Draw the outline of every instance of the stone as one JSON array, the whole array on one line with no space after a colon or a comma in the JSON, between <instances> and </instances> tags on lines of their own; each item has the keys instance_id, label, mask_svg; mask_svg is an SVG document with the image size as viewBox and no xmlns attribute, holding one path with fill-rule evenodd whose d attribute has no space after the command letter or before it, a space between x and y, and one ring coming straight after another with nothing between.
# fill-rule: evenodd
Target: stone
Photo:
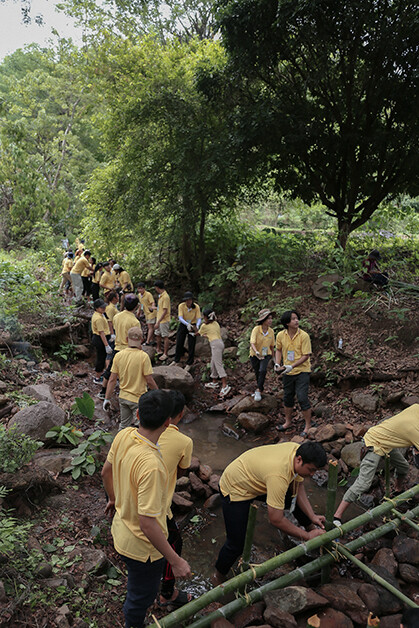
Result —
<instances>
[{"instance_id":1,"label":"stone","mask_svg":"<svg viewBox=\"0 0 419 628\"><path fill-rule=\"evenodd\" d=\"M351 395L351 399L354 406L358 409L365 412L375 412L378 407L378 396L374 395L355 390Z\"/></svg>"},{"instance_id":2,"label":"stone","mask_svg":"<svg viewBox=\"0 0 419 628\"><path fill-rule=\"evenodd\" d=\"M70 626L69 622L65 616L60 614L55 618L55 626L58 628L70 628Z\"/></svg>"},{"instance_id":3,"label":"stone","mask_svg":"<svg viewBox=\"0 0 419 628\"><path fill-rule=\"evenodd\" d=\"M66 616L71 615L71 612L67 604L65 604L62 606L57 610L57 614L60 615Z\"/></svg>"},{"instance_id":4,"label":"stone","mask_svg":"<svg viewBox=\"0 0 419 628\"><path fill-rule=\"evenodd\" d=\"M24 387L21 392L36 399L40 401L46 401L54 404L56 403L51 391L50 387L46 384L37 384L33 385L29 385Z\"/></svg>"},{"instance_id":5,"label":"stone","mask_svg":"<svg viewBox=\"0 0 419 628\"><path fill-rule=\"evenodd\" d=\"M419 396L415 395L406 395L402 397L401 402L404 407L409 407L415 404L419 404Z\"/></svg>"},{"instance_id":6,"label":"stone","mask_svg":"<svg viewBox=\"0 0 419 628\"><path fill-rule=\"evenodd\" d=\"M330 424L326 424L317 429L316 435L315 436L315 440L319 442L329 441L334 440L336 436L334 426Z\"/></svg>"},{"instance_id":7,"label":"stone","mask_svg":"<svg viewBox=\"0 0 419 628\"><path fill-rule=\"evenodd\" d=\"M209 342L207 338L198 335L197 337L196 335L195 356L198 358L204 359L211 358L211 350ZM187 343L187 338L184 342Z\"/></svg>"},{"instance_id":8,"label":"stone","mask_svg":"<svg viewBox=\"0 0 419 628\"><path fill-rule=\"evenodd\" d=\"M400 563L398 567L400 576L405 582L415 584L419 581L419 569L413 565L406 563Z\"/></svg>"},{"instance_id":9,"label":"stone","mask_svg":"<svg viewBox=\"0 0 419 628\"><path fill-rule=\"evenodd\" d=\"M238 348L234 346L232 346L224 349L223 355L224 357L233 359L237 358Z\"/></svg>"},{"instance_id":10,"label":"stone","mask_svg":"<svg viewBox=\"0 0 419 628\"><path fill-rule=\"evenodd\" d=\"M268 413L277 410L278 406L278 401L276 397L272 395L262 394L262 398L261 401L255 401L253 397L249 395L243 398L231 409L231 413L235 416L239 416L243 412L251 412Z\"/></svg>"},{"instance_id":11,"label":"stone","mask_svg":"<svg viewBox=\"0 0 419 628\"><path fill-rule=\"evenodd\" d=\"M196 473L199 470L200 462L198 458L194 456L192 456L190 465L189 470Z\"/></svg>"},{"instance_id":12,"label":"stone","mask_svg":"<svg viewBox=\"0 0 419 628\"><path fill-rule=\"evenodd\" d=\"M61 577L56 577L45 579L43 582L44 585L50 588L66 587L70 588L74 588L74 578L70 574L66 574Z\"/></svg>"},{"instance_id":13,"label":"stone","mask_svg":"<svg viewBox=\"0 0 419 628\"><path fill-rule=\"evenodd\" d=\"M269 418L265 415L258 412L243 412L238 415L238 421L241 427L250 432L257 433L261 432L268 426L270 422Z\"/></svg>"},{"instance_id":14,"label":"stone","mask_svg":"<svg viewBox=\"0 0 419 628\"><path fill-rule=\"evenodd\" d=\"M221 504L221 497L219 493L214 493L206 499L203 505L203 507L207 509L208 510L214 510L218 508Z\"/></svg>"},{"instance_id":15,"label":"stone","mask_svg":"<svg viewBox=\"0 0 419 628\"><path fill-rule=\"evenodd\" d=\"M316 471L312 477L312 479L316 484L318 486L327 486L328 480L328 471L325 469L321 469L317 471Z\"/></svg>"},{"instance_id":16,"label":"stone","mask_svg":"<svg viewBox=\"0 0 419 628\"><path fill-rule=\"evenodd\" d=\"M210 407L206 412L216 412L216 413L220 412L224 413L230 410L240 401L246 396L244 395L237 395L230 399L224 400Z\"/></svg>"},{"instance_id":17,"label":"stone","mask_svg":"<svg viewBox=\"0 0 419 628\"><path fill-rule=\"evenodd\" d=\"M347 429L346 424L342 423L334 423L333 425L335 432L336 438L340 438L344 437L347 431Z\"/></svg>"},{"instance_id":18,"label":"stone","mask_svg":"<svg viewBox=\"0 0 419 628\"><path fill-rule=\"evenodd\" d=\"M176 495L190 501L192 500L191 492L186 490L182 491L180 491L176 493Z\"/></svg>"},{"instance_id":19,"label":"stone","mask_svg":"<svg viewBox=\"0 0 419 628\"><path fill-rule=\"evenodd\" d=\"M263 596L267 607L273 606L293 615L297 613L327 605L329 601L309 588L298 586L290 586L278 590L269 592ZM265 620L267 619L265 615Z\"/></svg>"},{"instance_id":20,"label":"stone","mask_svg":"<svg viewBox=\"0 0 419 628\"><path fill-rule=\"evenodd\" d=\"M211 628L234 628L234 625L225 618L221 617L216 619L211 622Z\"/></svg>"},{"instance_id":21,"label":"stone","mask_svg":"<svg viewBox=\"0 0 419 628\"><path fill-rule=\"evenodd\" d=\"M367 607L369 611L376 615L381 614L380 600L380 596L378 591L376 587L371 584L363 583L358 589L357 593Z\"/></svg>"},{"instance_id":22,"label":"stone","mask_svg":"<svg viewBox=\"0 0 419 628\"><path fill-rule=\"evenodd\" d=\"M189 424L195 421L199 418L199 414L191 411L186 407L185 408L185 412L182 418L182 423L187 424Z\"/></svg>"},{"instance_id":23,"label":"stone","mask_svg":"<svg viewBox=\"0 0 419 628\"><path fill-rule=\"evenodd\" d=\"M402 602L396 597L388 591L372 580L372 584L377 590L379 598L379 605L378 614L381 615L395 613L401 610L403 606ZM370 563L366 565L390 584L399 591L401 591L397 580L386 568Z\"/></svg>"},{"instance_id":24,"label":"stone","mask_svg":"<svg viewBox=\"0 0 419 628\"><path fill-rule=\"evenodd\" d=\"M7 385L5 381L0 380L0 393L5 393L7 390Z\"/></svg>"},{"instance_id":25,"label":"stone","mask_svg":"<svg viewBox=\"0 0 419 628\"><path fill-rule=\"evenodd\" d=\"M208 482L209 487L215 492L219 492L219 485L220 475L216 474L212 474Z\"/></svg>"},{"instance_id":26,"label":"stone","mask_svg":"<svg viewBox=\"0 0 419 628\"><path fill-rule=\"evenodd\" d=\"M64 411L56 405L45 401L41 401L35 405L29 406L16 413L9 422L9 427L16 426L17 432L25 434L36 440L46 441L45 435L51 429L56 426L63 426L66 420L66 415Z\"/></svg>"},{"instance_id":27,"label":"stone","mask_svg":"<svg viewBox=\"0 0 419 628\"><path fill-rule=\"evenodd\" d=\"M189 489L190 485L190 481L188 476L184 476L177 479L175 489L176 492L187 490Z\"/></svg>"},{"instance_id":28,"label":"stone","mask_svg":"<svg viewBox=\"0 0 419 628\"><path fill-rule=\"evenodd\" d=\"M225 420L222 424L222 433L226 436L233 438L236 440L240 440L240 433L232 424Z\"/></svg>"},{"instance_id":29,"label":"stone","mask_svg":"<svg viewBox=\"0 0 419 628\"><path fill-rule=\"evenodd\" d=\"M397 403L404 397L404 392L402 391L396 391L394 392L389 392L386 397L385 399L386 405Z\"/></svg>"},{"instance_id":30,"label":"stone","mask_svg":"<svg viewBox=\"0 0 419 628\"><path fill-rule=\"evenodd\" d=\"M153 364L153 361L156 355L156 351L155 347L146 345L148 346L142 346L142 350L147 354L152 362Z\"/></svg>"},{"instance_id":31,"label":"stone","mask_svg":"<svg viewBox=\"0 0 419 628\"><path fill-rule=\"evenodd\" d=\"M9 403L10 400L9 399L6 395L1 394L0 397L0 407L2 407Z\"/></svg>"},{"instance_id":32,"label":"stone","mask_svg":"<svg viewBox=\"0 0 419 628\"><path fill-rule=\"evenodd\" d=\"M193 502L181 496L181 494L175 492L173 496L172 503L173 506L180 512L189 512L193 507Z\"/></svg>"},{"instance_id":33,"label":"stone","mask_svg":"<svg viewBox=\"0 0 419 628\"><path fill-rule=\"evenodd\" d=\"M332 608L328 608L324 610L317 611L317 614L321 622L321 628L353 628L353 623L351 619L341 612Z\"/></svg>"},{"instance_id":34,"label":"stone","mask_svg":"<svg viewBox=\"0 0 419 628\"><path fill-rule=\"evenodd\" d=\"M188 400L192 397L194 390L194 380L191 374L179 367L175 366L158 366L153 368L153 377L157 385L160 389L165 388L173 390L178 390L184 394Z\"/></svg>"},{"instance_id":35,"label":"stone","mask_svg":"<svg viewBox=\"0 0 419 628\"><path fill-rule=\"evenodd\" d=\"M76 553L81 555L84 569L88 573L93 573L98 575L105 572L109 566L109 562L107 556L102 550L80 547L76 550Z\"/></svg>"},{"instance_id":36,"label":"stone","mask_svg":"<svg viewBox=\"0 0 419 628\"><path fill-rule=\"evenodd\" d=\"M263 621L263 615L265 608L265 604L262 602L257 602L243 609L237 613L233 616L234 628L246 628L254 624L260 625Z\"/></svg>"},{"instance_id":37,"label":"stone","mask_svg":"<svg viewBox=\"0 0 419 628\"><path fill-rule=\"evenodd\" d=\"M339 471L340 472L346 475L347 474L349 470L348 467L344 461L340 458L338 463Z\"/></svg>"},{"instance_id":38,"label":"stone","mask_svg":"<svg viewBox=\"0 0 419 628\"><path fill-rule=\"evenodd\" d=\"M393 552L396 559L400 563L409 563L415 565L419 565L419 540L401 534L396 536L393 542Z\"/></svg>"},{"instance_id":39,"label":"stone","mask_svg":"<svg viewBox=\"0 0 419 628\"><path fill-rule=\"evenodd\" d=\"M50 450L52 449L44 450L42 449L34 453L33 459L37 466L46 469L55 475L62 473L64 469L70 465L72 458L72 456L69 450Z\"/></svg>"},{"instance_id":40,"label":"stone","mask_svg":"<svg viewBox=\"0 0 419 628\"><path fill-rule=\"evenodd\" d=\"M189 478L191 485L192 492L199 496L205 495L205 487L203 483L199 478L194 472L190 472L189 477Z\"/></svg>"},{"instance_id":41,"label":"stone","mask_svg":"<svg viewBox=\"0 0 419 628\"><path fill-rule=\"evenodd\" d=\"M319 594L328 599L332 607L344 613L350 617L353 622L365 625L367 621L368 614L368 610L362 599L350 588L352 587L342 584L333 583L322 585L318 590Z\"/></svg>"},{"instance_id":42,"label":"stone","mask_svg":"<svg viewBox=\"0 0 419 628\"><path fill-rule=\"evenodd\" d=\"M296 621L292 615L285 611L283 611L278 607L268 606L265 611L263 616L265 621L268 622L268 625L275 628L297 628L297 624Z\"/></svg>"},{"instance_id":43,"label":"stone","mask_svg":"<svg viewBox=\"0 0 419 628\"><path fill-rule=\"evenodd\" d=\"M49 366L48 362L41 362L38 366L39 370L45 371L46 372L50 370L50 364Z\"/></svg>"},{"instance_id":44,"label":"stone","mask_svg":"<svg viewBox=\"0 0 419 628\"><path fill-rule=\"evenodd\" d=\"M344 446L341 451L341 458L351 469L355 468L359 466L361 461L360 456L361 450L363 446L362 442L355 442Z\"/></svg>"},{"instance_id":45,"label":"stone","mask_svg":"<svg viewBox=\"0 0 419 628\"><path fill-rule=\"evenodd\" d=\"M91 352L90 348L86 345L78 344L79 345L74 345L74 349L76 357L84 358L86 359L90 357Z\"/></svg>"},{"instance_id":46,"label":"stone","mask_svg":"<svg viewBox=\"0 0 419 628\"><path fill-rule=\"evenodd\" d=\"M51 577L53 573L51 565L45 561L43 561L37 566L36 570L36 574L41 577L43 578L47 578Z\"/></svg>"},{"instance_id":47,"label":"stone","mask_svg":"<svg viewBox=\"0 0 419 628\"><path fill-rule=\"evenodd\" d=\"M198 471L198 477L204 482L208 482L213 472L211 467L210 466L205 464L201 464Z\"/></svg>"},{"instance_id":48,"label":"stone","mask_svg":"<svg viewBox=\"0 0 419 628\"><path fill-rule=\"evenodd\" d=\"M380 617L380 628L400 628L400 626L402 619L402 615L400 614L395 614L397 615L392 615L388 616Z\"/></svg>"},{"instance_id":49,"label":"stone","mask_svg":"<svg viewBox=\"0 0 419 628\"><path fill-rule=\"evenodd\" d=\"M381 548L374 556L370 563L383 567L388 571L394 576L396 575L398 566L397 562L394 556L393 551L389 548Z\"/></svg>"},{"instance_id":50,"label":"stone","mask_svg":"<svg viewBox=\"0 0 419 628\"><path fill-rule=\"evenodd\" d=\"M321 418L327 419L331 418L333 411L331 407L325 404L321 403L318 403L313 410L314 415L317 417L323 417Z\"/></svg>"},{"instance_id":51,"label":"stone","mask_svg":"<svg viewBox=\"0 0 419 628\"><path fill-rule=\"evenodd\" d=\"M368 429L368 426L364 425L355 425L353 428L352 433L353 431L353 436L357 439L359 439L363 437Z\"/></svg>"},{"instance_id":52,"label":"stone","mask_svg":"<svg viewBox=\"0 0 419 628\"><path fill-rule=\"evenodd\" d=\"M332 287L337 285L341 281L343 277L336 273L332 273L324 275L318 277L316 281L312 284L311 288L314 295L316 297L323 300L326 300L330 298Z\"/></svg>"}]
</instances>

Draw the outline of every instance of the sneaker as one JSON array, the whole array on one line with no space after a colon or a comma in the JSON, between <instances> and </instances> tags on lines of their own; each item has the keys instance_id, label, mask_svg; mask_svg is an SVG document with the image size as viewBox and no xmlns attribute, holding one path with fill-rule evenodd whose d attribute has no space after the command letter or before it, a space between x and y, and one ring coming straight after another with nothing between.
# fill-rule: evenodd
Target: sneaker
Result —
<instances>
[{"instance_id":1,"label":"sneaker","mask_svg":"<svg viewBox=\"0 0 419 628\"><path fill-rule=\"evenodd\" d=\"M168 359L168 356L164 353L161 355L160 355L159 359L160 361L164 361Z\"/></svg>"},{"instance_id":2,"label":"sneaker","mask_svg":"<svg viewBox=\"0 0 419 628\"><path fill-rule=\"evenodd\" d=\"M186 372L190 372L190 371L192 367L192 365L188 365L188 363L184 368L184 369Z\"/></svg>"},{"instance_id":3,"label":"sneaker","mask_svg":"<svg viewBox=\"0 0 419 628\"><path fill-rule=\"evenodd\" d=\"M210 382L203 385L207 388L211 389L215 389L220 385L216 382Z\"/></svg>"},{"instance_id":4,"label":"sneaker","mask_svg":"<svg viewBox=\"0 0 419 628\"><path fill-rule=\"evenodd\" d=\"M100 392L95 396L98 398L102 400L105 400L106 398L106 394L104 392Z\"/></svg>"},{"instance_id":5,"label":"sneaker","mask_svg":"<svg viewBox=\"0 0 419 628\"><path fill-rule=\"evenodd\" d=\"M339 527L343 524L342 523L341 519L339 519L335 517L333 520L333 525L337 527Z\"/></svg>"},{"instance_id":6,"label":"sneaker","mask_svg":"<svg viewBox=\"0 0 419 628\"><path fill-rule=\"evenodd\" d=\"M103 376L99 377L93 377L93 380L94 384L101 385L103 382Z\"/></svg>"},{"instance_id":7,"label":"sneaker","mask_svg":"<svg viewBox=\"0 0 419 628\"><path fill-rule=\"evenodd\" d=\"M174 361L170 363L169 366L179 366L179 363L175 361Z\"/></svg>"},{"instance_id":8,"label":"sneaker","mask_svg":"<svg viewBox=\"0 0 419 628\"><path fill-rule=\"evenodd\" d=\"M228 394L231 390L231 388L228 384L227 386L223 387L220 392L220 396L224 396Z\"/></svg>"},{"instance_id":9,"label":"sneaker","mask_svg":"<svg viewBox=\"0 0 419 628\"><path fill-rule=\"evenodd\" d=\"M260 392L259 391L255 391L254 395L253 396L255 401L261 401L262 397Z\"/></svg>"}]
</instances>

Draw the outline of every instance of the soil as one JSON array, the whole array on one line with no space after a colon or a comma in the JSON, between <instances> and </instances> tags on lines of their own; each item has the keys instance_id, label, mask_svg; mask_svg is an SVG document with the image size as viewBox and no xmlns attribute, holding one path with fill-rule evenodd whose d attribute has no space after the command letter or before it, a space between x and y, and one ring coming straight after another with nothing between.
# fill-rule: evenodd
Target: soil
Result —
<instances>
[{"instance_id":1,"label":"soil","mask_svg":"<svg viewBox=\"0 0 419 628\"><path fill-rule=\"evenodd\" d=\"M44 495L35 504L21 494L3 503L3 508L12 505L19 522L31 522L29 547L36 547L38 542L45 555L44 561L53 562L57 578L69 573L67 584L50 588L44 579L32 576L39 566L40 559L31 559L32 571L24 566L28 548L10 562L0 556L0 577L6 588L6 597L0 601L0 626L66 626L57 622L58 608L68 605L71 626L123 626L121 609L125 591L126 581L119 558L113 548L109 525L103 514L105 499L99 473L74 481L69 474L61 474L54 478L58 487L56 494ZM338 422L352 424L365 422L371 424L394 414L410 403L414 397L419 401L418 365L419 343L419 318L417 314L417 300L412 297L389 298L383 293L374 293L368 302L351 298L321 301L311 296L309 280L293 287L276 286L277 312L282 311L281 302L298 298L298 310L302 315L302 327L309 331L313 346L311 398L313 408L322 404L331 408L331 413L315 418L318 424ZM75 398L86 391L92 395L99 391L92 383L92 360L73 363L57 363L53 356L45 356L44 361L30 369L26 358L19 357L6 372L0 372L0 377L7 385L6 396L12 391L30 383L48 383L58 404L69 413ZM201 382L207 375L206 361L196 359L192 373L196 382L196 393L189 407L192 413L201 413L218 402L217 393L204 388ZM230 396L254 392L254 382L249 363L230 359L227 363L228 381L232 388ZM110 562L105 573L98 576L86 575L77 556L84 547L102 549ZM240 308L236 306L218 316L220 324L229 330L229 345L235 345L241 333L254 323L240 320ZM371 415L356 408L351 401L351 393L355 389L375 394L379 401L378 410ZM280 440L275 425L282 422L283 412L280 408L279 418L273 415L270 426L257 438L242 431L242 438L249 439L257 445ZM265 393L278 394L282 388L280 379L272 371L267 375ZM116 429L118 415L115 406L109 418L102 414L102 426L111 431ZM303 422L297 411L295 419L295 429L280 437L288 441L302 430ZM87 325L78 322L76 342L88 344ZM70 420L85 431L93 431L94 424L81 416ZM272 290L267 286L257 285L258 298L266 296L272 304ZM0 419L4 426L19 407L15 398L7 414ZM151 610L158 617L162 615L161 609L155 608ZM186 527L184 543L188 542ZM16 588L12 592L11 581ZM245 298L238 295L239 302Z\"/></svg>"}]
</instances>

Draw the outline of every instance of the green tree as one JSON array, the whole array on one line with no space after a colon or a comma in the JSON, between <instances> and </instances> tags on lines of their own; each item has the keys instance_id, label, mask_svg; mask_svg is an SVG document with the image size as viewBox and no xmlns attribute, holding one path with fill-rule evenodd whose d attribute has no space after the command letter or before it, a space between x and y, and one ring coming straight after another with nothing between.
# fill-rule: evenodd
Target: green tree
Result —
<instances>
[{"instance_id":1,"label":"green tree","mask_svg":"<svg viewBox=\"0 0 419 628\"><path fill-rule=\"evenodd\" d=\"M230 80L242 88L242 116L239 128L250 149L256 150L260 158L275 175L277 187L307 202L320 201L328 214L337 219L339 243L345 248L349 234L368 220L383 200L402 192L417 194L418 168L418 52L417 41L419 8L415 0L219 0L219 17L224 44L230 56Z\"/></svg>"}]
</instances>

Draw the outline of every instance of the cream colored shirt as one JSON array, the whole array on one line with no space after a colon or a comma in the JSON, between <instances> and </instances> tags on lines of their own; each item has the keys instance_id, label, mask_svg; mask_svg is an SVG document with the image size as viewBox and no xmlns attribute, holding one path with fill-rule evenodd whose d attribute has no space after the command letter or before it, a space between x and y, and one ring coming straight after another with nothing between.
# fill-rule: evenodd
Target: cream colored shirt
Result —
<instances>
[{"instance_id":1,"label":"cream colored shirt","mask_svg":"<svg viewBox=\"0 0 419 628\"><path fill-rule=\"evenodd\" d=\"M376 454L382 456L389 453L396 448L404 448L412 446L419 450L419 404L414 404L392 417L385 420L369 429L364 436L364 441L367 447L373 447Z\"/></svg>"}]
</instances>

